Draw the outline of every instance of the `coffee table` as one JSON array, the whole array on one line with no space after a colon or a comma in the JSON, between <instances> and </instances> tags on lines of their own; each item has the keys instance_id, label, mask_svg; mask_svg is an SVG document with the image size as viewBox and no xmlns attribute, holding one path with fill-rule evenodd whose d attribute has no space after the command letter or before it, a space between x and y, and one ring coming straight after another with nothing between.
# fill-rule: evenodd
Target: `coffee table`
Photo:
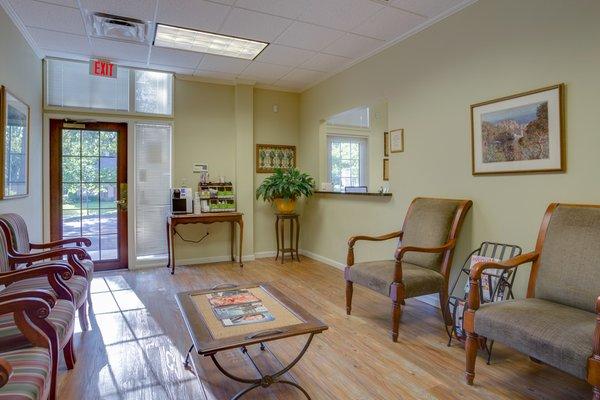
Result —
<instances>
[{"instance_id":1,"label":"coffee table","mask_svg":"<svg viewBox=\"0 0 600 400\"><path fill-rule=\"evenodd\" d=\"M314 335L327 330L328 326L310 314L271 285L263 283L248 285L220 285L207 290L201 290L178 293L176 298L192 341L185 360L185 366L189 366L191 352L195 349L199 355L211 358L218 370L230 379L251 385L234 395L231 400L238 399L255 388L266 388L276 383L290 385L297 388L310 400L309 394L298 383L283 379L283 375L298 363L309 347ZM259 298L275 319L259 323L225 327L215 315L207 297L211 293L237 289L246 289ZM259 344L261 350L265 350L267 342L288 338L302 335L308 335L307 341L297 356L286 367L282 364L282 369L272 374L265 374L258 368L247 350L250 345ZM228 372L217 360L217 352L239 348L243 355L250 358L251 363L259 373L260 379L239 377Z\"/></svg>"}]
</instances>

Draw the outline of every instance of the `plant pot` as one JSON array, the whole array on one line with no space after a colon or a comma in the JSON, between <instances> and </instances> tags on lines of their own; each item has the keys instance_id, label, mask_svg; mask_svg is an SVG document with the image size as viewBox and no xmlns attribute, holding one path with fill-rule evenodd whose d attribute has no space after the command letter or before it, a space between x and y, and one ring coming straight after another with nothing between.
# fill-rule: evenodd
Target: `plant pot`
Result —
<instances>
[{"instance_id":1,"label":"plant pot","mask_svg":"<svg viewBox=\"0 0 600 400\"><path fill-rule=\"evenodd\" d=\"M277 198L273 200L274 203L278 213L285 214L291 214L295 212L296 202L296 200L279 198Z\"/></svg>"}]
</instances>

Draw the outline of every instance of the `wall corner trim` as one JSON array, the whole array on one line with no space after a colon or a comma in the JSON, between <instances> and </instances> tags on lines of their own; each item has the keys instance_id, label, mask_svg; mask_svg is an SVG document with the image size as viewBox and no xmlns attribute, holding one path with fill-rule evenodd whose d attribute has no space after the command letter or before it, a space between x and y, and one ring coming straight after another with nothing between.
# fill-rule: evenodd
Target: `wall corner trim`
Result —
<instances>
[{"instance_id":1,"label":"wall corner trim","mask_svg":"<svg viewBox=\"0 0 600 400\"><path fill-rule=\"evenodd\" d=\"M28 31L26 26L8 0L0 0L0 4L22 35L34 53L39 59L43 59L45 56L44 52L40 49L33 38Z\"/></svg>"}]
</instances>

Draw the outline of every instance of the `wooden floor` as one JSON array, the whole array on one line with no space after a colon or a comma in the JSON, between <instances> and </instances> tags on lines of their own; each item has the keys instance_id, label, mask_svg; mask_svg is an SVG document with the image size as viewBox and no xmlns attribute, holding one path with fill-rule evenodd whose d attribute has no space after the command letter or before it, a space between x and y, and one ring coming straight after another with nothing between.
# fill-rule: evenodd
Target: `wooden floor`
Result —
<instances>
[{"instance_id":1,"label":"wooden floor","mask_svg":"<svg viewBox=\"0 0 600 400\"><path fill-rule=\"evenodd\" d=\"M447 338L437 309L416 300L408 300L403 316L398 343L392 343L389 334L390 302L385 297L355 285L353 315L345 316L343 275L340 270L303 257L303 262L280 264L270 259L248 262L242 270L235 264L225 263L178 268L174 277L165 268L99 275L94 281L90 331L76 334L77 366L68 372L62 363L58 398L62 400L99 399L189 399L212 400L228 399L245 386L223 377L209 359L195 359L199 372L199 376L184 368L182 362L190 340L174 299L176 292L209 287L223 283L269 282L330 326L329 330L316 337L307 354L291 372L292 378L305 387L314 400L335 399L590 399L592 390L586 383L550 367L533 363L527 357L499 344L495 345L492 364L487 366L483 355L477 359L475 386L469 387L463 382L464 350L459 346L446 347ZM243 399L304 399L300 392L289 386L275 385L252 392ZM241 375L254 375L254 370L238 350L220 354L224 366ZM303 343L300 338L271 343L272 351L285 362L293 359ZM261 367L278 367L266 352L258 359Z\"/></svg>"}]
</instances>

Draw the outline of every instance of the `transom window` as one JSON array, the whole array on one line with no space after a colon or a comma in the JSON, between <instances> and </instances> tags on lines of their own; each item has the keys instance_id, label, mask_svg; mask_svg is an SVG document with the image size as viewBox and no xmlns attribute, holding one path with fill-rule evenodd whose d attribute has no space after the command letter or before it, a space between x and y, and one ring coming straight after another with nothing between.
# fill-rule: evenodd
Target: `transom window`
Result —
<instances>
[{"instance_id":1,"label":"transom window","mask_svg":"<svg viewBox=\"0 0 600 400\"><path fill-rule=\"evenodd\" d=\"M366 169L367 163L367 139L363 137L348 136L342 135L328 135L328 159L329 181L333 186L335 190L342 190L346 187L351 186L367 186L367 173Z\"/></svg>"}]
</instances>

